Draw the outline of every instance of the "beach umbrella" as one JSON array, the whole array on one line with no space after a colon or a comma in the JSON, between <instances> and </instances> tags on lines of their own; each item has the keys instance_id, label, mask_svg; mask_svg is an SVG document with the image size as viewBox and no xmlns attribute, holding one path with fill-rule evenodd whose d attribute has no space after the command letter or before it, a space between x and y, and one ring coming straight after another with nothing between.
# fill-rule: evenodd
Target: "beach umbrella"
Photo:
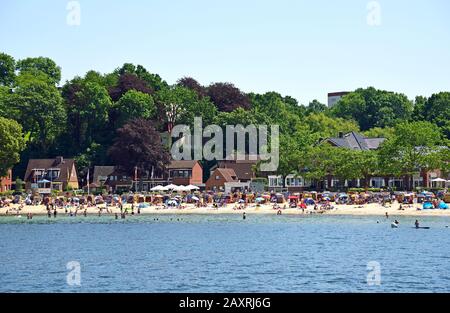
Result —
<instances>
[{"instance_id":1,"label":"beach umbrella","mask_svg":"<svg viewBox=\"0 0 450 313\"><path fill-rule=\"evenodd\" d=\"M189 190L196 190L200 189L198 186L192 185L191 184L185 187Z\"/></svg>"},{"instance_id":2,"label":"beach umbrella","mask_svg":"<svg viewBox=\"0 0 450 313\"><path fill-rule=\"evenodd\" d=\"M170 184L164 187L167 188L164 190L172 190L176 188L177 187L179 186L172 184Z\"/></svg>"},{"instance_id":3,"label":"beach umbrella","mask_svg":"<svg viewBox=\"0 0 450 313\"><path fill-rule=\"evenodd\" d=\"M436 178L431 180L433 182L448 182L444 179L440 178Z\"/></svg>"},{"instance_id":4,"label":"beach umbrella","mask_svg":"<svg viewBox=\"0 0 450 313\"><path fill-rule=\"evenodd\" d=\"M163 191L164 189L164 187L160 185L159 185L157 186L156 186L152 188L151 187L151 191Z\"/></svg>"},{"instance_id":5,"label":"beach umbrella","mask_svg":"<svg viewBox=\"0 0 450 313\"><path fill-rule=\"evenodd\" d=\"M187 191L190 189L187 189L187 187L183 185L180 185L175 187L174 186L173 191L181 192L183 191Z\"/></svg>"}]
</instances>

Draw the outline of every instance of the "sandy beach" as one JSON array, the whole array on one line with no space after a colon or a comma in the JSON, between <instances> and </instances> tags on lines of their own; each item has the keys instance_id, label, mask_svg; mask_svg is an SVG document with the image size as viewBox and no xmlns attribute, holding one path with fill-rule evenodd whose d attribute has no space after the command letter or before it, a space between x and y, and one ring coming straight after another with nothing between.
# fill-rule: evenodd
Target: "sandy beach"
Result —
<instances>
[{"instance_id":1,"label":"sandy beach","mask_svg":"<svg viewBox=\"0 0 450 313\"><path fill-rule=\"evenodd\" d=\"M399 210L399 204L396 202L391 205L383 206L377 203L361 205L333 205L334 209L322 211L316 210L311 206L304 210L295 208L288 208L280 210L282 214L300 215L305 214L342 215L362 215L385 216L386 212L391 216L450 216L450 210L442 210L438 209L426 210L417 210L422 206L419 204L402 206L403 210ZM165 209L161 206L154 205L140 209L140 214L208 214L212 215L219 214L241 214L244 212L247 214L277 214L278 210L273 208L271 204L257 206L253 204L248 205L245 209L238 210L236 204L229 204L223 207L216 209L211 206L198 208L191 204L186 204L183 209L175 208L171 208ZM24 215L31 213L34 215L47 215L46 207L43 205L24 205L19 214ZM102 214L110 214L120 213L119 207L112 206L98 205L100 206L87 208L87 214L91 215L99 213L99 209L102 209ZM9 207L0 209L0 216L7 215L6 211L9 210L8 215L15 215L20 205L12 205ZM125 204L124 209L128 208L128 213L131 214L131 204ZM66 214L64 209L58 208L58 214ZM75 207L70 207L69 211L75 212ZM78 210L78 215L82 215L83 210ZM135 206L135 214L137 214L137 206ZM283 208L283 203L279 206ZM107 213L106 208L110 211Z\"/></svg>"}]
</instances>

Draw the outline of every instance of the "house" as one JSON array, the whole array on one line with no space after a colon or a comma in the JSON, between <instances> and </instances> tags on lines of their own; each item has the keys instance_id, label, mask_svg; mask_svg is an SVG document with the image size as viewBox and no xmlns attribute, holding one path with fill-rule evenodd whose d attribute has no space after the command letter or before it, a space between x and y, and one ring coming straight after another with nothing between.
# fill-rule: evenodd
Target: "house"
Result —
<instances>
[{"instance_id":1,"label":"house","mask_svg":"<svg viewBox=\"0 0 450 313\"><path fill-rule=\"evenodd\" d=\"M173 184L178 185L189 185L189 184L198 186L203 184L203 169L199 161L195 160L183 160L177 161L173 160L167 168L168 172L168 181Z\"/></svg>"},{"instance_id":2,"label":"house","mask_svg":"<svg viewBox=\"0 0 450 313\"><path fill-rule=\"evenodd\" d=\"M360 179L349 181L348 180L342 181L331 175L322 182L315 182L298 175L288 175L284 177L280 175L273 174L268 176L268 189L274 191L282 191L286 190L292 192L298 192L307 189L337 189L351 187L360 187L364 185L364 181ZM318 144L329 144L334 147L350 149L362 151L377 150L385 140L385 138L369 138L353 131L352 132L346 133L340 132L337 137L330 137L323 140ZM367 186L377 188L385 187L385 177L371 177ZM392 179L391 184L395 184L394 179Z\"/></svg>"},{"instance_id":3,"label":"house","mask_svg":"<svg viewBox=\"0 0 450 313\"><path fill-rule=\"evenodd\" d=\"M113 167L113 171L109 173L108 174L106 179L102 185L106 186L108 191L112 193L119 193L129 191L133 186L133 178L122 171L117 167ZM105 172L103 173L106 173L106 169Z\"/></svg>"},{"instance_id":4,"label":"house","mask_svg":"<svg viewBox=\"0 0 450 313\"><path fill-rule=\"evenodd\" d=\"M110 175L114 172L115 168L115 166L94 166L93 177L92 184L94 184L98 186L103 186Z\"/></svg>"},{"instance_id":5,"label":"house","mask_svg":"<svg viewBox=\"0 0 450 313\"><path fill-rule=\"evenodd\" d=\"M256 160L251 160L245 159L247 160L224 160L218 161L217 165L211 168L211 176L216 168L224 168L233 169L236 175L238 180L242 182L249 182L253 179L256 178L254 168L258 161Z\"/></svg>"},{"instance_id":6,"label":"house","mask_svg":"<svg viewBox=\"0 0 450 313\"><path fill-rule=\"evenodd\" d=\"M109 192L120 192L134 188L135 190L145 192L149 191L154 187L158 185L166 185L170 184L183 185L195 185L203 188L203 169L199 161L194 160L192 161L180 160L182 161L172 161L164 172L160 173L150 170L136 173L136 178L126 174L118 168L114 166L94 166L94 177L93 184L102 186L106 186Z\"/></svg>"},{"instance_id":7,"label":"house","mask_svg":"<svg viewBox=\"0 0 450 313\"><path fill-rule=\"evenodd\" d=\"M223 191L225 190L225 184L228 183L239 183L239 181L235 172L234 169L230 168L216 168L212 173L210 177L205 184L206 190Z\"/></svg>"},{"instance_id":8,"label":"house","mask_svg":"<svg viewBox=\"0 0 450 313\"><path fill-rule=\"evenodd\" d=\"M9 191L12 189L12 169L8 170L7 175L4 177L0 177L0 192L4 192Z\"/></svg>"},{"instance_id":9,"label":"house","mask_svg":"<svg viewBox=\"0 0 450 313\"><path fill-rule=\"evenodd\" d=\"M75 161L74 159L65 159L60 156L53 159L30 159L26 171L24 179L26 190L36 192L40 194L51 194L51 190L63 191L67 189L78 189L79 187Z\"/></svg>"},{"instance_id":10,"label":"house","mask_svg":"<svg viewBox=\"0 0 450 313\"><path fill-rule=\"evenodd\" d=\"M330 108L334 106L342 97L350 93L349 92L343 92L334 92L328 93L328 107Z\"/></svg>"},{"instance_id":11,"label":"house","mask_svg":"<svg viewBox=\"0 0 450 313\"><path fill-rule=\"evenodd\" d=\"M375 150L379 148L381 144L385 141L385 138L368 138L353 131L346 134L342 132L339 133L338 137L331 137L326 139L322 141L330 144L333 146L341 148L345 148L364 151L369 150Z\"/></svg>"}]
</instances>

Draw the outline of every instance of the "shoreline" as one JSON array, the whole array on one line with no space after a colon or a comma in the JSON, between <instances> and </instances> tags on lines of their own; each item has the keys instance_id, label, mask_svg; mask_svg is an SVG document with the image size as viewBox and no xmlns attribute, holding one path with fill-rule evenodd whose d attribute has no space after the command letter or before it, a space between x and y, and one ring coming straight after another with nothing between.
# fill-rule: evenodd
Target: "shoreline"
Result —
<instances>
[{"instance_id":1,"label":"shoreline","mask_svg":"<svg viewBox=\"0 0 450 313\"><path fill-rule=\"evenodd\" d=\"M302 215L307 216L311 215L352 216L380 216L385 217L387 212L389 216L421 216L450 217L450 210L435 209L429 210L417 210L418 205L404 206L404 210L399 210L399 204L395 203L390 206L385 207L377 203L372 203L361 206L355 205L334 205L334 209L330 210L314 210L312 206L304 210L295 208L287 208L281 210L281 215ZM245 212L246 214L277 215L278 209L273 209L272 205L262 205L258 207L251 205L244 209L234 209L235 204L229 204L224 207L217 209L210 207L204 207L198 208L189 204L183 209L173 208L163 209L153 206L140 209L140 214L137 213L137 207L134 215L128 212L127 216L153 215L215 215L230 214L241 215ZM5 208L0 208L0 217L4 217L20 215L25 217L29 212L34 216L48 216L45 205L28 206L24 206L18 214L16 210L20 205L13 205ZM117 207L98 206L100 207L89 207L86 212L88 216L98 215L99 209L103 209L102 216L113 216L117 213L120 219L120 209ZM58 207L57 212L57 216L68 216L64 209ZM123 208L130 210L132 205L126 204ZM83 210L78 210L77 216L83 216ZM69 210L76 211L73 206ZM5 214L8 209L10 214ZM110 212L104 212L107 208Z\"/></svg>"}]
</instances>

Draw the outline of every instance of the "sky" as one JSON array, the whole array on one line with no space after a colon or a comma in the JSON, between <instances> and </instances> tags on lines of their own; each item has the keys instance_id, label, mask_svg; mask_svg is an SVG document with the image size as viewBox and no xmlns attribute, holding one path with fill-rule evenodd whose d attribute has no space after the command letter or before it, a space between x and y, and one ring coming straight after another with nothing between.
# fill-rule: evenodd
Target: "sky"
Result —
<instances>
[{"instance_id":1,"label":"sky","mask_svg":"<svg viewBox=\"0 0 450 313\"><path fill-rule=\"evenodd\" d=\"M417 95L429 96L433 93L450 90L450 0L389 0L377 1L355 0L275 0L229 0L225 1L207 0L84 0L74 1L79 7L79 13L67 0L0 0L0 50L18 59L37 56L51 57L62 69L62 82L93 69L102 73L110 72L126 62L144 65L151 73L157 73L171 85L184 76L191 76L205 86L213 82L231 82L244 91L261 93L274 91L294 97L302 104L307 104L314 99L327 103L327 92L346 91L369 86L404 93L412 100Z\"/></svg>"}]
</instances>

